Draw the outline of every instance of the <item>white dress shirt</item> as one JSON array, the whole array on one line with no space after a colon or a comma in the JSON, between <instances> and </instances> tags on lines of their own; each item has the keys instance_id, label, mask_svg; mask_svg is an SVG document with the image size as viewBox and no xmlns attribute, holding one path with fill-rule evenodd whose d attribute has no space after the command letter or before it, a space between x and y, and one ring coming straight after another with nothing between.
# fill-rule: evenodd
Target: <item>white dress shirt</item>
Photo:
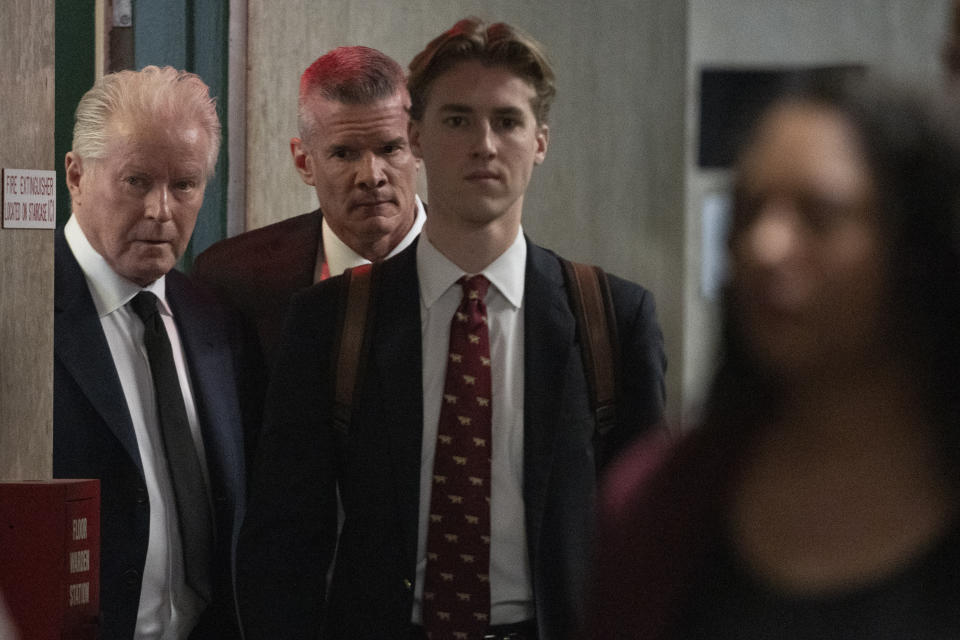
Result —
<instances>
[{"instance_id":1,"label":"white dress shirt","mask_svg":"<svg viewBox=\"0 0 960 640\"><path fill-rule=\"evenodd\" d=\"M322 239L325 259L329 270L330 277L342 274L346 269L371 262L359 255L343 242L330 228L325 217L322 221ZM415 196L416 212L415 219L410 229L398 245L388 254L388 258L397 254L410 245L420 232L426 219L425 209L419 196Z\"/></svg>"},{"instance_id":2,"label":"white dress shirt","mask_svg":"<svg viewBox=\"0 0 960 640\"><path fill-rule=\"evenodd\" d=\"M524 323L523 301L527 247L521 229L512 245L482 272L491 284L485 298L490 343L491 365L492 452L490 581L491 589L491 624L503 624L532 619L534 615L532 584L525 524L525 509L523 493ZM426 565L426 542L435 448L445 379L451 320L462 299L462 289L456 280L467 274L436 250L424 231L417 247L417 270L420 286L424 401L416 584L412 622L421 624L423 583Z\"/></svg>"},{"instance_id":3,"label":"white dress shirt","mask_svg":"<svg viewBox=\"0 0 960 640\"><path fill-rule=\"evenodd\" d=\"M160 301L159 308L170 341L191 428L205 478L208 474L200 428L185 356L173 316L165 297L165 281L163 277L146 287L141 287L117 274L90 244L75 218L71 216L64 229L66 239L84 274L114 362L136 435L149 501L149 537L143 573L135 635L135 640L175 640L187 637L199 618L204 606L198 595L186 584L174 492L166 461L163 442L158 422L155 393L147 354L143 342L144 324L127 304L141 289L154 293Z\"/></svg>"}]
</instances>

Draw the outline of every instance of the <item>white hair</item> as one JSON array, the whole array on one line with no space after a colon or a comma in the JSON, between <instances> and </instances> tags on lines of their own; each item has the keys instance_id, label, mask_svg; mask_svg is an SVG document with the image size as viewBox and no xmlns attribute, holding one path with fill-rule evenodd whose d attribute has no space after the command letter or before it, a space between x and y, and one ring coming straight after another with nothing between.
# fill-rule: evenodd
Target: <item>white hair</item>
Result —
<instances>
[{"instance_id":1,"label":"white hair","mask_svg":"<svg viewBox=\"0 0 960 640\"><path fill-rule=\"evenodd\" d=\"M221 126L217 113L215 100L209 95L209 88L198 75L169 67L148 66L139 71L122 71L105 75L82 97L76 109L72 151L82 159L96 160L103 157L108 136L107 131L111 119L121 115L139 122L147 122L162 118L176 117L185 121L195 121L207 132L208 144L205 173L211 175L216 165L221 139Z\"/></svg>"}]
</instances>

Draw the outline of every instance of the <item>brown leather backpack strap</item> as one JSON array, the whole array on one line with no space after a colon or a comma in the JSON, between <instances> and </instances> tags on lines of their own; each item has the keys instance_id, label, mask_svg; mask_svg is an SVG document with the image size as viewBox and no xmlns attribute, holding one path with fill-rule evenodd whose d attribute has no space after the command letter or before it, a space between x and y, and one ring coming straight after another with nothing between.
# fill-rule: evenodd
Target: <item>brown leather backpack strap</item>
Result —
<instances>
[{"instance_id":1,"label":"brown leather backpack strap","mask_svg":"<svg viewBox=\"0 0 960 640\"><path fill-rule=\"evenodd\" d=\"M586 379L589 387L591 408L595 414L598 436L604 436L615 424L618 389L617 385L619 345L613 302L606 273L600 267L560 259L567 281L570 303L576 318Z\"/></svg>"},{"instance_id":2,"label":"brown leather backpack strap","mask_svg":"<svg viewBox=\"0 0 960 640\"><path fill-rule=\"evenodd\" d=\"M348 432L352 419L353 401L354 395L360 384L361 365L369 348L367 330L373 306L371 300L374 294L379 270L376 265L366 264L344 271L344 281L340 297L337 337L334 342L334 348L331 360L335 367L333 373L335 386L333 419L335 427L344 433Z\"/></svg>"}]
</instances>

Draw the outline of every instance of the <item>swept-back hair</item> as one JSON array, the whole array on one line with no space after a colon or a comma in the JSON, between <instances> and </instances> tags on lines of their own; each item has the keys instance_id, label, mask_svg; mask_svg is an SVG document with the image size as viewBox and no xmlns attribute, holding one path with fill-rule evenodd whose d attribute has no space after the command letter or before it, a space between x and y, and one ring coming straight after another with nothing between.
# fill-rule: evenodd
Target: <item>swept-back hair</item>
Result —
<instances>
[{"instance_id":1,"label":"swept-back hair","mask_svg":"<svg viewBox=\"0 0 960 640\"><path fill-rule=\"evenodd\" d=\"M477 18L470 17L459 21L450 29L433 40L411 62L408 83L411 99L411 118L418 121L422 119L431 87L436 78L457 64L468 61L478 61L485 66L505 67L532 85L536 93L531 105L538 124L546 123L555 92L555 76L541 44L520 30L505 23L487 24Z\"/></svg>"},{"instance_id":2,"label":"swept-back hair","mask_svg":"<svg viewBox=\"0 0 960 640\"><path fill-rule=\"evenodd\" d=\"M208 144L205 170L208 177L213 173L218 156L221 138L221 128L215 101L210 95L208 86L195 74L169 67L148 66L139 71L122 71L105 75L81 98L76 110L72 146L72 151L82 159L94 161L103 157L108 136L108 126L114 117L130 118L135 122L146 122L174 117L183 121L197 122L207 134Z\"/></svg>"},{"instance_id":3,"label":"swept-back hair","mask_svg":"<svg viewBox=\"0 0 960 640\"><path fill-rule=\"evenodd\" d=\"M328 100L349 104L368 104L391 97L404 88L406 79L402 67L390 57L377 50L362 46L350 46L333 49L316 60L301 74L298 103L298 129L302 139L309 140L315 128L315 118L309 107L309 98L317 93Z\"/></svg>"}]
</instances>

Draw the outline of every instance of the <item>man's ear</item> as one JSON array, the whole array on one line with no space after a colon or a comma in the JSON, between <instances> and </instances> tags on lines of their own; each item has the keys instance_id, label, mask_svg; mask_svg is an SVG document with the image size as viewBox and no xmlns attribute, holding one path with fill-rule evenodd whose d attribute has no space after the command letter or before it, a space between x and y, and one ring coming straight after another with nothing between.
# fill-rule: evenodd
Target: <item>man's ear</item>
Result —
<instances>
[{"instance_id":1,"label":"man's ear","mask_svg":"<svg viewBox=\"0 0 960 640\"><path fill-rule=\"evenodd\" d=\"M411 150L419 162L423 157L419 136L420 134L420 129L419 122L411 118L408 123L408 139Z\"/></svg>"},{"instance_id":2,"label":"man's ear","mask_svg":"<svg viewBox=\"0 0 960 640\"><path fill-rule=\"evenodd\" d=\"M65 156L65 169L66 183L71 197L72 207L76 207L80 205L82 200L81 180L84 171L81 158L70 150Z\"/></svg>"},{"instance_id":3,"label":"man's ear","mask_svg":"<svg viewBox=\"0 0 960 640\"><path fill-rule=\"evenodd\" d=\"M546 123L538 125L536 136L537 146L535 157L535 164L538 165L542 163L545 159L549 140L549 127Z\"/></svg>"},{"instance_id":4,"label":"man's ear","mask_svg":"<svg viewBox=\"0 0 960 640\"><path fill-rule=\"evenodd\" d=\"M295 137L290 139L290 149L295 167L303 182L311 186L315 186L315 179L313 161L312 156L306 151L304 142L299 138Z\"/></svg>"}]
</instances>

